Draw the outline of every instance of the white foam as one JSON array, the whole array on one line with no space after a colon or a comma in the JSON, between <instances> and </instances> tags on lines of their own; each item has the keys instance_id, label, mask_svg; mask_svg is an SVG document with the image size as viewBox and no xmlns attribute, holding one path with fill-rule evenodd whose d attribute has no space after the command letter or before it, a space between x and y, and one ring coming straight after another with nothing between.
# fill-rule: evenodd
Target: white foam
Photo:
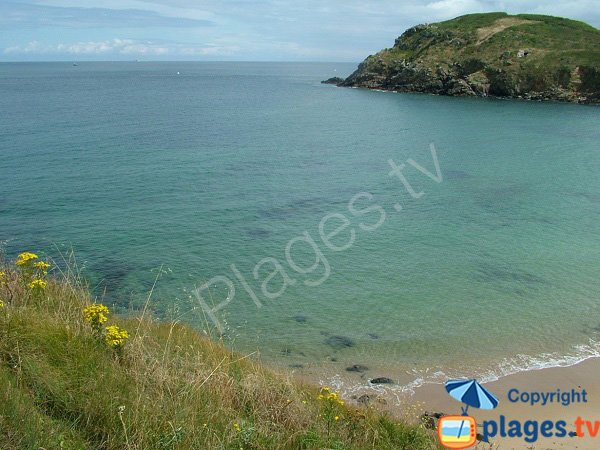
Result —
<instances>
[{"instance_id":1,"label":"white foam","mask_svg":"<svg viewBox=\"0 0 600 450\"><path fill-rule=\"evenodd\" d=\"M427 384L442 384L449 379L460 378L475 378L484 383L495 381L503 377L523 372L545 369L555 367L567 367L575 365L592 358L600 357L600 342L590 339L589 344L576 345L568 354L550 353L543 353L535 356L522 354L501 360L496 367L489 369L475 368L471 372L462 370L448 369L444 371L431 368L423 370L414 369L406 372L415 378L406 384L390 385L377 385L366 382L362 383L348 382L345 378L338 374L328 378L320 380L321 385L331 387L340 392L343 398L347 399L365 394L375 394L385 398L388 402L393 399L397 405L404 403L419 388Z\"/></svg>"}]
</instances>

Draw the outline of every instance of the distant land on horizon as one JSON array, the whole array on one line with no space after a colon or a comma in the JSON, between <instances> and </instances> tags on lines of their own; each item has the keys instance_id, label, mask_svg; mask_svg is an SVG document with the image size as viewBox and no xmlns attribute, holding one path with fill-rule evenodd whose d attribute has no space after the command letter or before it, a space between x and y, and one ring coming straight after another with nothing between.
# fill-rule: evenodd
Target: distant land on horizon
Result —
<instances>
[{"instance_id":1,"label":"distant land on horizon","mask_svg":"<svg viewBox=\"0 0 600 450\"><path fill-rule=\"evenodd\" d=\"M455 96L489 96L538 100L549 100L596 104L600 103L600 30L583 22L559 17L529 14L509 15L503 12L464 15L444 22L418 25L407 30L395 41L394 45L366 58L354 73L345 79L335 77L323 82L345 87L357 87L404 92L419 92Z\"/></svg>"}]
</instances>

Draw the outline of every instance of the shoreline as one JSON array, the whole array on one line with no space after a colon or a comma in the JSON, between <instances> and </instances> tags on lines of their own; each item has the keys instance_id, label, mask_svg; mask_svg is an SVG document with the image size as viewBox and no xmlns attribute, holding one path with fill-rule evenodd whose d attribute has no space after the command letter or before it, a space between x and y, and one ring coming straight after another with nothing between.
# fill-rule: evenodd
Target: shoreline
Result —
<instances>
[{"instance_id":1,"label":"shoreline","mask_svg":"<svg viewBox=\"0 0 600 450\"><path fill-rule=\"evenodd\" d=\"M575 420L579 417L591 421L592 431L595 421L600 421L600 355L591 355L567 364L558 366L534 368L505 375L483 383L500 401L498 408L489 412L472 408L468 411L478 422L478 432L483 432L483 421L493 421L500 424L500 416L504 416L506 425L513 420L519 421L523 426L528 421L536 421L540 424L545 421L557 422L562 420L566 422L567 433L576 433ZM373 406L388 412L398 418L417 423L420 415L427 411L444 413L448 415L461 415L461 404L446 393L443 383L427 382L410 385L373 385L354 388L348 386L345 376L330 377L326 380L316 374L308 375L296 373L295 376L314 384L328 385L341 392L348 401L363 406ZM562 438L538 436L534 442L526 442L524 437L503 437L497 436L490 438L490 444L480 443L474 448L483 449L495 448L521 450L570 449L591 450L600 448L600 429L595 437L590 437L585 424L582 428L586 435L584 438L566 436ZM574 402L566 406L555 401L542 405L508 401L508 394L510 390L514 399L515 389L520 393L529 392L553 393L560 389L561 393L586 390L586 402Z\"/></svg>"},{"instance_id":2,"label":"shoreline","mask_svg":"<svg viewBox=\"0 0 600 450\"><path fill-rule=\"evenodd\" d=\"M579 417L585 420L596 421L600 419L600 357L592 357L570 366L537 369L508 375L485 385L500 401L497 409L490 411L471 409L470 413L478 420L478 431L482 432L481 426L484 420L499 422L501 415L505 417L507 423L512 420L517 420L524 424L527 420L541 423L548 420L554 422L564 420L567 424L566 428L568 432L576 432L575 420ZM590 450L600 448L600 432L594 437L590 437L585 424L581 427L586 436L582 438L569 436L562 438L553 437L547 438L540 436L533 442L526 442L523 437L494 437L490 439L491 448L512 449L573 449ZM442 384L426 384L416 389L414 393L404 405L390 408L390 413L399 414L409 405L418 405L419 410L425 411L442 412L446 414L460 414L461 404L447 394ZM507 394L512 390L510 399L514 400L522 393L540 392L549 393L555 392L559 389L563 394L575 389L578 393L585 389L587 402L574 402L567 405L553 401L544 405L510 401ZM479 443L476 448L490 448L489 444ZM517 395L515 389L519 391Z\"/></svg>"},{"instance_id":3,"label":"shoreline","mask_svg":"<svg viewBox=\"0 0 600 450\"><path fill-rule=\"evenodd\" d=\"M304 366L300 364L290 364L285 368L280 360L276 362L270 361L271 365L285 369L290 367L295 375L316 384L333 387L341 392L347 398L368 394L397 399L398 405L413 396L417 390L442 384L449 379L474 378L484 384L497 382L507 377L533 372L540 372L550 369L567 368L581 364L592 359L600 359L600 343L591 340L586 344L575 344L570 351L563 353L541 353L537 355L518 355L501 359L491 367L468 367L462 368L441 366L426 369L409 366L388 366L384 368L380 366L373 367L368 359L351 357L312 366ZM369 380L381 377L389 378L395 383L389 384L371 384ZM354 366L362 369L349 370Z\"/></svg>"},{"instance_id":4,"label":"shoreline","mask_svg":"<svg viewBox=\"0 0 600 450\"><path fill-rule=\"evenodd\" d=\"M332 85L338 88L359 89L376 92L399 94L417 94L453 98L487 99L501 101L518 101L534 103L564 104L567 105L578 105L596 107L600 107L600 101L565 100L558 98L538 98L522 96L507 96L485 95L455 95L424 91L415 91L407 90L389 89L382 87L373 87L349 85L349 86L338 84L328 83L324 80L320 83Z\"/></svg>"}]
</instances>

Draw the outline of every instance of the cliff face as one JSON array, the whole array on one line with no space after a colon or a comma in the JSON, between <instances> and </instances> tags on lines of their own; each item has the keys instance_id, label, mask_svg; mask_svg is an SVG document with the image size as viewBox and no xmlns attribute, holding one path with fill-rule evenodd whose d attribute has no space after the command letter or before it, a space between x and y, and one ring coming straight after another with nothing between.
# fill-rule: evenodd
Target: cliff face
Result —
<instances>
[{"instance_id":1,"label":"cliff face","mask_svg":"<svg viewBox=\"0 0 600 450\"><path fill-rule=\"evenodd\" d=\"M445 95L490 96L544 100L555 100L586 103L600 103L600 30L581 22L548 16L532 15L510 16L504 13L489 13L468 15L440 23L415 26L404 32L395 42L394 46L367 57L353 74L337 84L341 86L370 88L407 92L424 92Z\"/></svg>"}]
</instances>

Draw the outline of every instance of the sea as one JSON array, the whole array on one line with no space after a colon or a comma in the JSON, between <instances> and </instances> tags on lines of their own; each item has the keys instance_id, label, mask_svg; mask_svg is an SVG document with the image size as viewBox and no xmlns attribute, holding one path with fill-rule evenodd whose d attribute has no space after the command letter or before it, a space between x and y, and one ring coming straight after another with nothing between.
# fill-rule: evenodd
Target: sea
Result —
<instances>
[{"instance_id":1,"label":"sea","mask_svg":"<svg viewBox=\"0 0 600 450\"><path fill-rule=\"evenodd\" d=\"M2 253L9 262L21 251L32 251L52 260L56 277L68 266L87 283L95 299L124 314L134 314L147 303L156 318L184 322L250 358L339 388L347 394L370 388L373 377L389 377L396 383L386 388L399 395L421 385L458 377L475 377L485 382L520 371L573 364L600 354L600 107L485 98L457 98L343 88L319 83L328 77L349 75L357 65L345 63L154 62L0 63L0 237Z\"/></svg>"}]
</instances>

